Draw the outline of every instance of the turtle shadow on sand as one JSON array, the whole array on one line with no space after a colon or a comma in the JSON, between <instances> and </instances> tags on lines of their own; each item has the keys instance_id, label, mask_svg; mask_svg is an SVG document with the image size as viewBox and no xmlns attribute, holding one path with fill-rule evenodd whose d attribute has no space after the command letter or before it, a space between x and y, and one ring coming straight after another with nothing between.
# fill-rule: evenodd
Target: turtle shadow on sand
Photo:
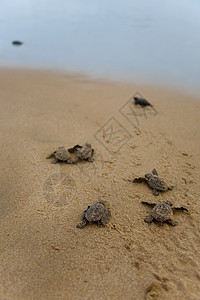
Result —
<instances>
[{"instance_id":1,"label":"turtle shadow on sand","mask_svg":"<svg viewBox=\"0 0 200 300\"><path fill-rule=\"evenodd\" d=\"M140 177L136 178L131 182L136 183L140 183L144 182L148 184L149 186L153 191L153 195L155 196L159 195L160 192L164 192L168 190L171 190L175 187L173 186L168 186L164 180L162 178L158 177L158 173L157 173L156 169L153 169L152 174L150 173L145 174L145 176L144 177Z\"/></svg>"},{"instance_id":2,"label":"turtle shadow on sand","mask_svg":"<svg viewBox=\"0 0 200 300\"><path fill-rule=\"evenodd\" d=\"M162 201L162 202L158 204L149 202L143 201L141 203L149 206L152 207L152 210L149 217L144 218L144 221L148 223L152 223L154 220L162 223L165 222L166 222L169 224L174 226L178 224L178 222L173 220L172 218L175 211L184 211L188 212L188 209L184 207L174 207L172 202L167 200L168 201Z\"/></svg>"}]
</instances>

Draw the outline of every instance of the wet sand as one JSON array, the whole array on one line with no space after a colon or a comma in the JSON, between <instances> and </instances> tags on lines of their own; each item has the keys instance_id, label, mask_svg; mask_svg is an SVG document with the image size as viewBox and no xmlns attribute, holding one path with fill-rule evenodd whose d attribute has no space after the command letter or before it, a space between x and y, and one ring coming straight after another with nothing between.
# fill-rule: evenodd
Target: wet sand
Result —
<instances>
[{"instance_id":1,"label":"wet sand","mask_svg":"<svg viewBox=\"0 0 200 300\"><path fill-rule=\"evenodd\" d=\"M191 95L152 86L144 86L101 80L94 80L82 75L69 75L44 71L7 70L0 69L0 138L1 142L0 203L0 297L4 299L199 299L200 291L200 223L199 219L200 205L199 199L200 139L200 102ZM54 165L44 158L59 146L71 147L89 140L95 150L95 163L85 162L76 165L62 164ZM167 224L145 223L144 219L151 210L140 201L158 202L169 199L177 206L186 206L190 213L177 212L173 218L180 223L174 227ZM82 229L75 228L84 210L100 198L109 201L112 215L109 224L104 228L99 228L95 225L90 225ZM134 184L129 181L152 170L154 167L169 185L175 185L174 189L155 197L146 184ZM126 102L137 91L152 102L156 110L138 108Z\"/></svg>"}]
</instances>

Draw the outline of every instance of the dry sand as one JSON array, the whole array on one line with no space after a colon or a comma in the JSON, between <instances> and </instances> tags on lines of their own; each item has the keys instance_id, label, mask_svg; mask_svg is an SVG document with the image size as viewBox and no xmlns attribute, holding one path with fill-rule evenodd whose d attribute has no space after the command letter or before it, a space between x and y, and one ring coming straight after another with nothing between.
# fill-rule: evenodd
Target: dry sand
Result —
<instances>
[{"instance_id":1,"label":"dry sand","mask_svg":"<svg viewBox=\"0 0 200 300\"><path fill-rule=\"evenodd\" d=\"M2 69L0 73L0 131L1 149L0 214L0 299L200 299L200 199L199 195L200 143L200 101L189 95L156 87L142 86L99 80L94 80L81 76L32 71ZM88 139L95 149L96 162L92 163L87 162L75 165L61 164L53 165L44 157L59 146L71 146L84 143ZM141 204L142 200L158 202L164 200L171 200L176 206L182 205L188 208L190 213L176 213L175 218L179 223L176 227L165 224L148 224L143 221L151 209ZM100 198L110 201L112 216L106 228L99 228L95 225L88 226L83 229L76 229L82 211L95 202ZM127 181L151 171L155 167L161 177L165 178L167 183L175 185L174 189L155 197L146 184L134 184ZM152 111L132 107L139 116L128 114L129 106L123 107L127 100L138 91L151 100L157 110L157 115ZM120 113L121 106L126 118Z\"/></svg>"}]
</instances>

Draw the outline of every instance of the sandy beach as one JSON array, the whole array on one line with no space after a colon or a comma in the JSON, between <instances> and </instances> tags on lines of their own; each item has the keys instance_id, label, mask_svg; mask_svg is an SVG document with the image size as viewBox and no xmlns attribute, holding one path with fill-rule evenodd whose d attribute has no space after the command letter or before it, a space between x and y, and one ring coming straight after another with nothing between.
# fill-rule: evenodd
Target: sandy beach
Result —
<instances>
[{"instance_id":1,"label":"sandy beach","mask_svg":"<svg viewBox=\"0 0 200 300\"><path fill-rule=\"evenodd\" d=\"M140 299L200 299L200 294L200 188L200 100L192 95L160 87L93 79L83 75L43 71L0 69L0 126L1 156L0 191L0 299ZM60 146L70 147L90 141L95 151L95 162L81 162L74 165L59 163L54 165L45 157ZM169 199L176 206L185 206L190 212L177 212L174 216L178 226L154 223L148 224L143 221L149 214L151 210L140 201L160 202ZM75 228L84 210L101 198L110 202L111 218L106 227L100 228L93 224L81 229ZM174 189L154 196L151 189L145 184L136 184L129 181L150 172L155 168L169 185L174 185ZM132 105L131 97L136 94L145 97L153 104L153 108L143 109Z\"/></svg>"}]
</instances>

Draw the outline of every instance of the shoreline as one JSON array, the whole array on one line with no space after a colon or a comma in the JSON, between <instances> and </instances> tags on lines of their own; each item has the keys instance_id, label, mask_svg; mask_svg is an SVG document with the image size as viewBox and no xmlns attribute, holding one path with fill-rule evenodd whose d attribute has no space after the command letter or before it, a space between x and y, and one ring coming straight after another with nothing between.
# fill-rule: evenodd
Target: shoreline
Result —
<instances>
[{"instance_id":1,"label":"shoreline","mask_svg":"<svg viewBox=\"0 0 200 300\"><path fill-rule=\"evenodd\" d=\"M197 97L187 93L154 86L125 83L103 79L94 79L87 76L57 72L0 68L0 123L1 129L0 138L2 145L0 216L0 238L2 261L0 268L0 296L21 299L66 299L66 297L80 299L85 295L90 298L100 299L104 298L149 299L198 299L199 292L200 264L198 257L200 236L199 231L199 196L200 120L199 116L200 102ZM71 147L77 144L82 144L88 140L91 142L95 152L95 162L72 165L59 164L53 165L45 157L59 146ZM153 202L171 200L176 206L181 205L188 208L190 214L178 213L174 216L179 224L174 227L164 224L145 224L144 219L149 213L149 209L140 204L142 200ZM76 228L82 212L90 205L96 202L100 198L108 200L111 206L111 219L105 228L99 228L94 225L88 226L81 230ZM167 183L175 185L174 189L155 197L146 185L135 185L128 181L149 172L155 168ZM157 111L134 108L134 114L130 114L129 100L132 95L139 92L152 103ZM113 138L113 132L121 133Z\"/></svg>"},{"instance_id":2,"label":"shoreline","mask_svg":"<svg viewBox=\"0 0 200 300\"><path fill-rule=\"evenodd\" d=\"M30 66L11 66L7 65L5 66L1 65L0 70L2 72L13 71L21 73L35 73L39 74L64 76L83 79L93 81L100 81L126 85L133 85L141 87L145 86L149 88L149 89L154 88L158 88L162 90L166 90L177 93L186 95L191 96L199 102L200 89L199 91L197 86L196 89L193 87L189 88L182 86L179 84L173 84L168 79L164 80L164 76L159 82L155 77L152 81L147 79L143 79L145 80L140 79L136 76L132 78L130 76L126 76L122 78L118 76L114 76L114 73L107 76L101 76L97 74L86 72L83 70L78 70L68 69L70 70L60 68L50 67L46 67L39 68L37 65L36 67Z\"/></svg>"}]
</instances>

